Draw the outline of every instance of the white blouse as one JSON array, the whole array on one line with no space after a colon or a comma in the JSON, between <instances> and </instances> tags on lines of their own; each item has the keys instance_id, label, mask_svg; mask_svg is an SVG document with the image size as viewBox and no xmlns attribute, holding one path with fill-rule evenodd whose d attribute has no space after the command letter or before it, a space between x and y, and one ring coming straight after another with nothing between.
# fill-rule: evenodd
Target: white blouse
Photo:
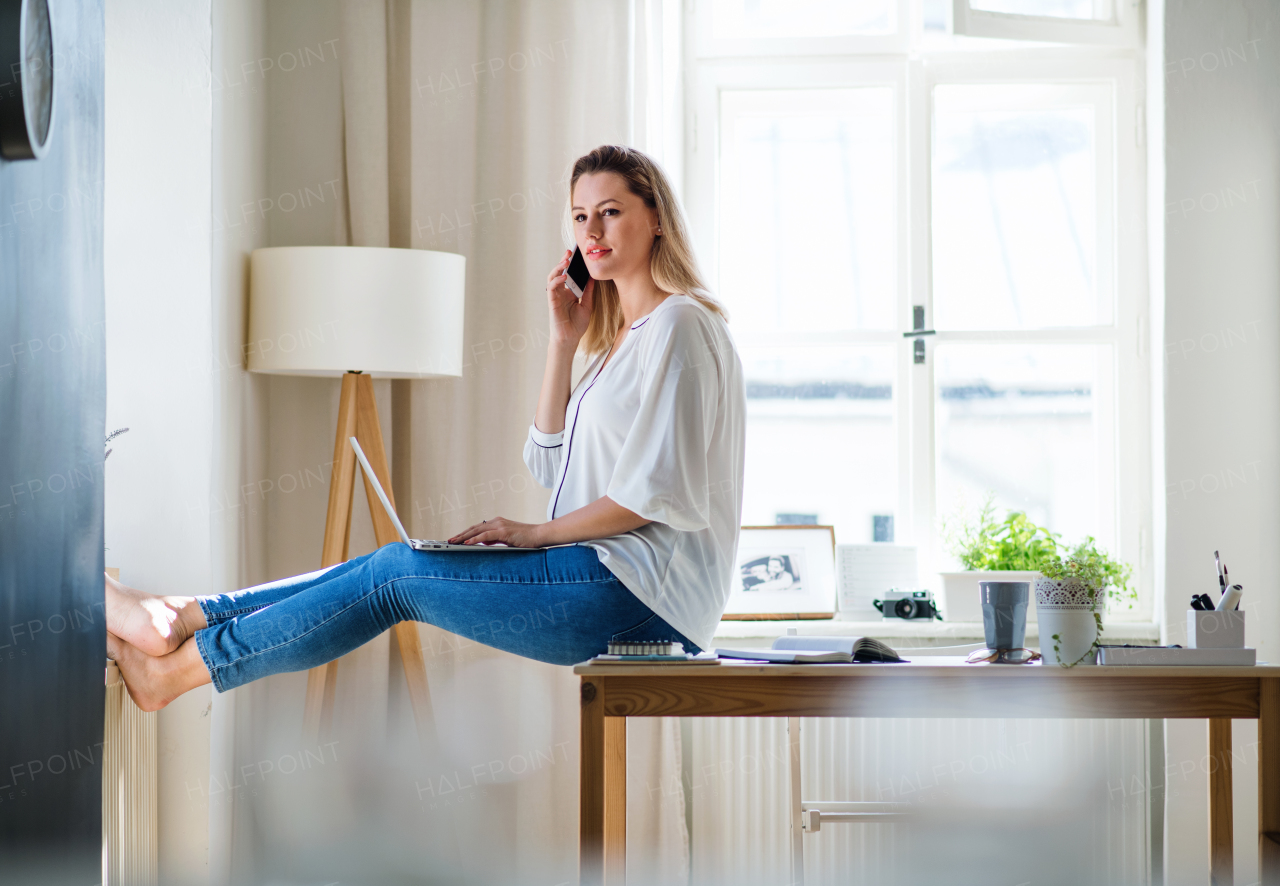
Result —
<instances>
[{"instance_id":1,"label":"white blouse","mask_svg":"<svg viewBox=\"0 0 1280 886\"><path fill-rule=\"evenodd\" d=\"M728 599L737 550L743 495L746 399L742 365L725 320L688 295L674 294L634 323L613 357L600 369L612 349L593 360L568 400L564 432L545 434L531 423L523 459L539 484L553 490L546 517L548 521L605 497L653 522L616 536L580 543L597 549L599 560L642 602L701 648L708 649Z\"/></svg>"}]
</instances>

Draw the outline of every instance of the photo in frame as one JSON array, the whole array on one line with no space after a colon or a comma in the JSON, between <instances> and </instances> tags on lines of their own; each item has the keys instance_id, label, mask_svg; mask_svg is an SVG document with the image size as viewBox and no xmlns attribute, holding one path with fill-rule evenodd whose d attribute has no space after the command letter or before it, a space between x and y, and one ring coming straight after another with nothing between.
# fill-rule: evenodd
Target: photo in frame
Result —
<instances>
[{"instance_id":1,"label":"photo in frame","mask_svg":"<svg viewBox=\"0 0 1280 886\"><path fill-rule=\"evenodd\" d=\"M834 617L836 591L834 526L826 525L741 526L732 592L722 619L727 620L766 620L829 619Z\"/></svg>"}]
</instances>

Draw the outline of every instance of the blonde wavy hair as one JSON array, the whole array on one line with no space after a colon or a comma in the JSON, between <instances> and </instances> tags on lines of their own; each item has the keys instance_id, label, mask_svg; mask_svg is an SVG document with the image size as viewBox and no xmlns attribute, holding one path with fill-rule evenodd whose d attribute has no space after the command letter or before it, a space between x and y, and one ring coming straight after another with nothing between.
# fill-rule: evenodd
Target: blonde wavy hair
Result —
<instances>
[{"instance_id":1,"label":"blonde wavy hair","mask_svg":"<svg viewBox=\"0 0 1280 886\"><path fill-rule=\"evenodd\" d=\"M686 294L728 321L728 314L724 306L711 295L704 282L691 246L683 213L665 174L655 160L639 150L621 145L602 145L576 160L572 166L565 218L565 230L569 244L574 242L572 215L572 195L578 179L585 174L612 172L621 176L631 193L641 198L647 207L656 210L661 234L656 235L651 248L650 269L655 285L667 294ZM594 306L589 324L579 347L590 358L609 349L625 322L616 285L612 280L596 280L594 287Z\"/></svg>"}]
</instances>

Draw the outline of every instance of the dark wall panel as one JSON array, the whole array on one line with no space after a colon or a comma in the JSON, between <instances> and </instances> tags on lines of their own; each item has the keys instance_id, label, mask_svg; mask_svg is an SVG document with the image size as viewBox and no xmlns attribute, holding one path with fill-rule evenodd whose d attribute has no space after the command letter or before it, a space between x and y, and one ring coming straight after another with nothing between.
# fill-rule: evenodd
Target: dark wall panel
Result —
<instances>
[{"instance_id":1,"label":"dark wall panel","mask_svg":"<svg viewBox=\"0 0 1280 886\"><path fill-rule=\"evenodd\" d=\"M104 0L50 0L55 33L55 116L49 152L42 160L0 161L0 882L92 883L101 881L101 770L105 644L103 605L103 429L105 417L103 250L104 132ZM0 102L9 99L8 71L0 73Z\"/></svg>"}]
</instances>

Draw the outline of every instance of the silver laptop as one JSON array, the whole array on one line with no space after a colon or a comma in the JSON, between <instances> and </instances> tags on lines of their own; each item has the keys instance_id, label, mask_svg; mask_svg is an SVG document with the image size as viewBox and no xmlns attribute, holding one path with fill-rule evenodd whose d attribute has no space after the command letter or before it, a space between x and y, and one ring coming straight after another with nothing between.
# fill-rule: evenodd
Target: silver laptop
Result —
<instances>
[{"instance_id":1,"label":"silver laptop","mask_svg":"<svg viewBox=\"0 0 1280 886\"><path fill-rule=\"evenodd\" d=\"M395 526L402 541L413 549L423 551L504 551L535 550L531 548L522 548L499 544L452 544L444 541L411 539L391 504L376 474L371 467L356 437L352 436L349 440L365 474L376 492L387 514Z\"/></svg>"}]
</instances>

